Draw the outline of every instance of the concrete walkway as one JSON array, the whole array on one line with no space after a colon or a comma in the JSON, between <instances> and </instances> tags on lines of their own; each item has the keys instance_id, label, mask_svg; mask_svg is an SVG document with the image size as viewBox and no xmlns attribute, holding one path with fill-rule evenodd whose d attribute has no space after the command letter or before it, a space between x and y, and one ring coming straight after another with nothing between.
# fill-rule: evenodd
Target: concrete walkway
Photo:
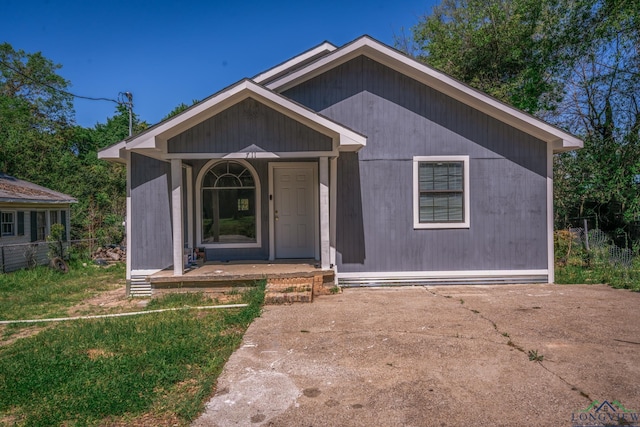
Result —
<instances>
[{"instance_id":1,"label":"concrete walkway","mask_svg":"<svg viewBox=\"0 0 640 427\"><path fill-rule=\"evenodd\" d=\"M220 377L216 393L194 426L458 426L463 425L514 426L534 425L571 426L592 412L582 412L594 401L618 401L626 410L613 415L630 417L640 410L640 294L599 286L525 285L467 286L348 289L339 295L320 297L311 304L265 307L263 315L250 326L240 349L233 354Z\"/></svg>"}]
</instances>

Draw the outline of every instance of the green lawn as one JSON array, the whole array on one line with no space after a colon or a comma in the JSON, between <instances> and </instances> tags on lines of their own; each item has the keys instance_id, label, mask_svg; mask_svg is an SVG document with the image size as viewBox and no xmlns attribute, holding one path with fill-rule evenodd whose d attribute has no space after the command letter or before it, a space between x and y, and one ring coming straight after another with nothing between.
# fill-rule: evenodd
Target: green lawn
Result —
<instances>
[{"instance_id":1,"label":"green lawn","mask_svg":"<svg viewBox=\"0 0 640 427\"><path fill-rule=\"evenodd\" d=\"M91 263L74 262L70 266L70 270L66 275L43 265L31 270L23 270L5 274L0 274L0 320L9 320L39 318L47 318L65 316L68 308L102 291L110 290L124 286L125 272L124 263L114 264L107 268L96 266Z\"/></svg>"},{"instance_id":2,"label":"green lawn","mask_svg":"<svg viewBox=\"0 0 640 427\"><path fill-rule=\"evenodd\" d=\"M49 425L81 426L106 425L188 425L197 415L212 392L218 375L227 359L240 343L243 333L254 318L259 315L264 297L264 283L247 291L239 298L250 305L244 308L217 310L186 310L147 314L131 317L70 321L54 324L34 335L0 347L0 425L38 426ZM37 291L27 286L16 286L12 300L13 310L5 309L4 315L14 318L22 313L37 314L38 307L44 307L47 314L55 313L68 303L73 305L81 293L87 295L100 290L103 270L87 272L84 291L72 285L64 286L65 278L49 277L47 271L37 281L42 289L48 283L68 296L57 296L55 292ZM175 294L151 301L147 309L215 304L212 300L199 294L184 295ZM40 293L48 293L58 303L30 303L30 296L37 298ZM103 282L110 282L117 270L111 270ZM0 303L4 306L7 292L3 286ZM29 308L15 308L24 300ZM16 279L3 277L3 285ZM70 282L77 280L70 275Z\"/></svg>"}]
</instances>

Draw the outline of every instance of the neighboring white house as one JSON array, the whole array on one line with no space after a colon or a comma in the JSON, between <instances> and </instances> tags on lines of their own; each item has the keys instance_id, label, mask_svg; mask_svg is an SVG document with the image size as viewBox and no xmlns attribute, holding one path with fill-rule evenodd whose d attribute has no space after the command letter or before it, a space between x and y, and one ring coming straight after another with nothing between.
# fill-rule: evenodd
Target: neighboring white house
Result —
<instances>
[{"instance_id":1,"label":"neighboring white house","mask_svg":"<svg viewBox=\"0 0 640 427\"><path fill-rule=\"evenodd\" d=\"M70 240L70 204L78 202L73 197L5 174L0 172L0 271L5 272L13 271L27 266L30 260L34 260L39 264L47 264L47 244L42 244L50 233L51 225L58 223L65 225L65 239Z\"/></svg>"}]
</instances>

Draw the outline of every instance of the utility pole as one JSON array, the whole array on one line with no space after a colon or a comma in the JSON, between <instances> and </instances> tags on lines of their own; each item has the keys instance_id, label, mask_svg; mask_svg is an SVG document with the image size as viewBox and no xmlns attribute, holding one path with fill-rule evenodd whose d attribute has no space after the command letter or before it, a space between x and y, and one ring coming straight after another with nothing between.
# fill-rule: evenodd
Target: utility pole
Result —
<instances>
[{"instance_id":1,"label":"utility pole","mask_svg":"<svg viewBox=\"0 0 640 427\"><path fill-rule=\"evenodd\" d=\"M133 96L131 92L126 92L123 94L127 97L128 101L126 104L128 108L129 114L129 137L133 136L132 135L132 118L133 100Z\"/></svg>"}]
</instances>

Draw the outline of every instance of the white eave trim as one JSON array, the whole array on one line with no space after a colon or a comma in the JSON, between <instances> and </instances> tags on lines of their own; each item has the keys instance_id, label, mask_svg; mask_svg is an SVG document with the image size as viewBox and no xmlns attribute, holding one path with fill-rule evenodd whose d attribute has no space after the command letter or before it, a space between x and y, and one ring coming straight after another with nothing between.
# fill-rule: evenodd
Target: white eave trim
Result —
<instances>
[{"instance_id":1,"label":"white eave trim","mask_svg":"<svg viewBox=\"0 0 640 427\"><path fill-rule=\"evenodd\" d=\"M107 147L99 151L98 152L98 157L99 159L115 161L119 162L126 163L126 157L122 149L126 148L126 141L121 141L117 143Z\"/></svg>"},{"instance_id":2,"label":"white eave trim","mask_svg":"<svg viewBox=\"0 0 640 427\"><path fill-rule=\"evenodd\" d=\"M275 91L281 92L319 75L329 69L346 62L360 55L364 55L429 86L465 104L484 112L489 115L548 143L554 144L554 152L558 152L581 148L584 142L578 138L551 125L468 86L461 82L371 38L365 36L327 55L312 63L267 84L267 88Z\"/></svg>"},{"instance_id":3,"label":"white eave trim","mask_svg":"<svg viewBox=\"0 0 640 427\"><path fill-rule=\"evenodd\" d=\"M338 48L329 42L325 42L320 45L305 52L291 59L256 76L252 80L259 84L281 73L286 72L287 69L290 69L312 58L325 52L332 52Z\"/></svg>"},{"instance_id":4,"label":"white eave trim","mask_svg":"<svg viewBox=\"0 0 640 427\"><path fill-rule=\"evenodd\" d=\"M341 144L345 144L344 149L348 151L356 150L365 146L367 138L290 100L249 80L244 80L232 87L198 104L179 115L162 123L137 137L128 141L125 146L127 150L137 149L162 149L164 143L169 139L234 105L250 97L302 123L319 132L331 137Z\"/></svg>"}]
</instances>

